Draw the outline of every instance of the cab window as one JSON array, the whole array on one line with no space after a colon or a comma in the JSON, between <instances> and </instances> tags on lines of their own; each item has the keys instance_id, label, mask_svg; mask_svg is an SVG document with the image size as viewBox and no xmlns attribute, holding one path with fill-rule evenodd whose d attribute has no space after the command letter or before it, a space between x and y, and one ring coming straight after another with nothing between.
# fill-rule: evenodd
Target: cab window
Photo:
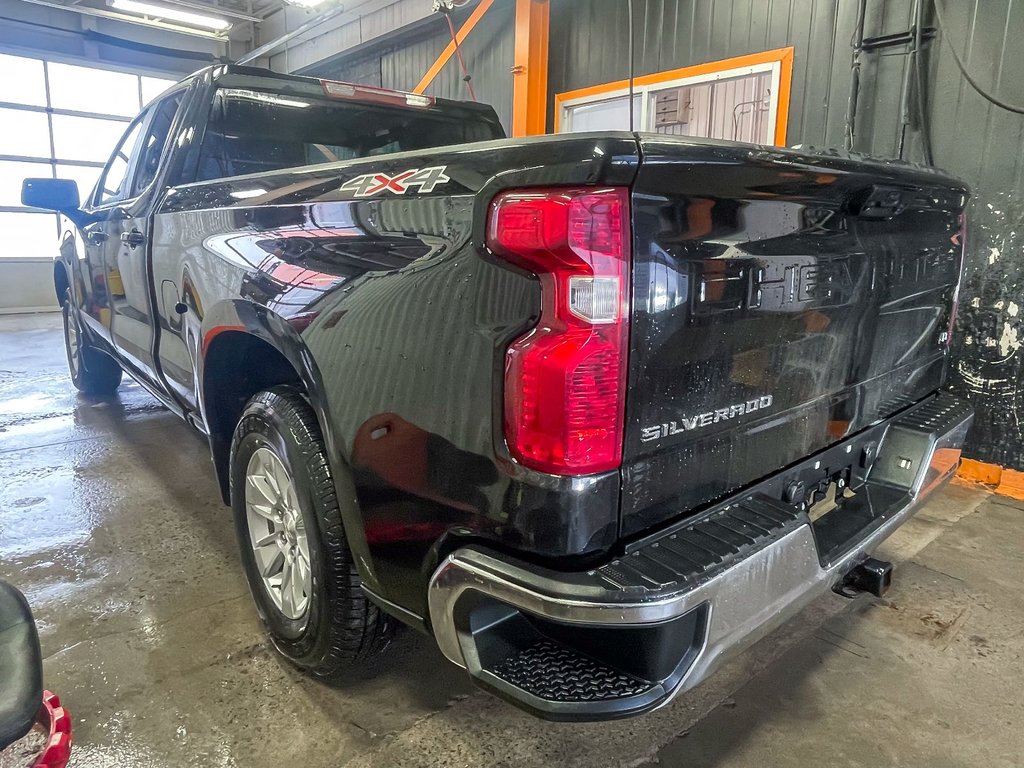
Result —
<instances>
[{"instance_id":1,"label":"cab window","mask_svg":"<svg viewBox=\"0 0 1024 768\"><path fill-rule=\"evenodd\" d=\"M245 89L222 89L217 92L201 147L197 180L201 181L331 162L501 138L503 134L500 125L483 114L478 116L329 99L325 97L288 95Z\"/></svg>"}]
</instances>

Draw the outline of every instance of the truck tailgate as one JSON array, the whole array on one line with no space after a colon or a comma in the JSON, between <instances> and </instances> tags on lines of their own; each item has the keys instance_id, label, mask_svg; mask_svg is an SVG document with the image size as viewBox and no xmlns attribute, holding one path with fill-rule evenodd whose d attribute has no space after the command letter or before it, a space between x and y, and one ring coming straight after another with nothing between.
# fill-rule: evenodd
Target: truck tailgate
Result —
<instances>
[{"instance_id":1,"label":"truck tailgate","mask_svg":"<svg viewBox=\"0 0 1024 768\"><path fill-rule=\"evenodd\" d=\"M940 388L949 354L949 329L962 263L962 214L968 192L957 180L929 170L847 157L641 136L642 163L633 190L634 268L627 411L622 490L622 534L629 535L693 511L899 411Z\"/></svg>"}]
</instances>

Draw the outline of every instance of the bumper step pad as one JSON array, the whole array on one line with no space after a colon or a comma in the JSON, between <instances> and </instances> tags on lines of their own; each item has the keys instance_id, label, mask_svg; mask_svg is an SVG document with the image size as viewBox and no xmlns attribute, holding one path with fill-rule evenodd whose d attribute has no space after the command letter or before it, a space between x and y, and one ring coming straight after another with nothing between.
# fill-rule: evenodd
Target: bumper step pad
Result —
<instances>
[{"instance_id":1,"label":"bumper step pad","mask_svg":"<svg viewBox=\"0 0 1024 768\"><path fill-rule=\"evenodd\" d=\"M505 659L490 672L511 685L541 699L558 702L585 702L624 698L641 694L653 688L653 683L624 674L601 662L583 655L567 647L546 638L539 638L532 645Z\"/></svg>"}]
</instances>

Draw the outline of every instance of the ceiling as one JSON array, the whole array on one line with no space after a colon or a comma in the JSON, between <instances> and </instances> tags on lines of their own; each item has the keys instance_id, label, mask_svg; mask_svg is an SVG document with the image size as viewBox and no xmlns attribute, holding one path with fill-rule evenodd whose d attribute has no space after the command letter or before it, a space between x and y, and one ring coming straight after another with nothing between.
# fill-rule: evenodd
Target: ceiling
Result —
<instances>
[{"instance_id":1,"label":"ceiling","mask_svg":"<svg viewBox=\"0 0 1024 768\"><path fill-rule=\"evenodd\" d=\"M205 37L215 37L236 39L253 39L253 25L258 25L269 15L281 9L285 4L284 0L23 0L29 3L76 12L86 16L108 18ZM321 0L325 6L337 0Z\"/></svg>"}]
</instances>

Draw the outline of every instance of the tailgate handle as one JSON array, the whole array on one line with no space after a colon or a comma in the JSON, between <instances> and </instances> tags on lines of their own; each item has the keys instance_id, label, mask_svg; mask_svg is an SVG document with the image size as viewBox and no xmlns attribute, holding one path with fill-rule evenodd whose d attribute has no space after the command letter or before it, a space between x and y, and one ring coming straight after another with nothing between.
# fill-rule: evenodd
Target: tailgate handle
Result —
<instances>
[{"instance_id":1,"label":"tailgate handle","mask_svg":"<svg viewBox=\"0 0 1024 768\"><path fill-rule=\"evenodd\" d=\"M891 219L906 209L908 193L896 187L881 185L873 185L855 194L852 199L851 212L854 216L867 219L878 219L882 220Z\"/></svg>"}]
</instances>

